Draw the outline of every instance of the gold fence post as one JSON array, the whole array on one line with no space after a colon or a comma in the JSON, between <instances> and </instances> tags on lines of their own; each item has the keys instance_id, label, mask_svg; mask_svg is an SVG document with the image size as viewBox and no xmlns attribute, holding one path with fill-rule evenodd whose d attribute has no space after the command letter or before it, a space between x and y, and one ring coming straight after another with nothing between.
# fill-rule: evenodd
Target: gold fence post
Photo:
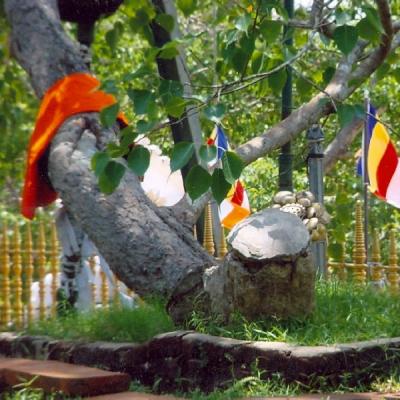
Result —
<instances>
[{"instance_id":1,"label":"gold fence post","mask_svg":"<svg viewBox=\"0 0 400 400\"><path fill-rule=\"evenodd\" d=\"M52 222L51 227L51 241L50 260L52 280L51 291L52 306L51 307L51 315L56 317L57 309L57 301L58 279L58 273L60 269L59 262L59 247L56 226L54 222Z\"/></svg>"},{"instance_id":2,"label":"gold fence post","mask_svg":"<svg viewBox=\"0 0 400 400\"><path fill-rule=\"evenodd\" d=\"M33 252L32 237L31 224L28 220L26 227L26 253L25 251L26 275L25 297L27 305L27 320L28 326L33 320L33 309L31 299L31 288L33 281L34 264L33 263Z\"/></svg>"},{"instance_id":3,"label":"gold fence post","mask_svg":"<svg viewBox=\"0 0 400 400\"><path fill-rule=\"evenodd\" d=\"M107 306L109 301L108 294L108 288L107 279L105 274L101 269L100 273L101 279L101 302L103 307L105 307Z\"/></svg>"},{"instance_id":4,"label":"gold fence post","mask_svg":"<svg viewBox=\"0 0 400 400\"><path fill-rule=\"evenodd\" d=\"M383 267L381 263L381 256L379 239L379 235L377 229L373 230L372 240L371 263L372 261L371 280L375 285L379 285L383 278Z\"/></svg>"},{"instance_id":5,"label":"gold fence post","mask_svg":"<svg viewBox=\"0 0 400 400\"><path fill-rule=\"evenodd\" d=\"M14 229L13 246L13 268L12 274L14 281L14 297L13 301L14 305L14 310L15 326L18 328L22 327L23 323L23 315L22 292L22 267L21 246L20 235L18 223L15 223Z\"/></svg>"},{"instance_id":6,"label":"gold fence post","mask_svg":"<svg viewBox=\"0 0 400 400\"><path fill-rule=\"evenodd\" d=\"M91 290L92 306L95 307L96 305L96 287L95 282L96 274L96 270L95 265L96 267L95 257L92 255L91 255L88 260L90 269L93 277L93 281L91 285Z\"/></svg>"},{"instance_id":7,"label":"gold fence post","mask_svg":"<svg viewBox=\"0 0 400 400\"><path fill-rule=\"evenodd\" d=\"M355 238L353 252L353 261L354 265L352 267L354 280L358 283L366 283L366 256L364 234L362 208L361 202L357 201L356 205L355 220Z\"/></svg>"},{"instance_id":8,"label":"gold fence post","mask_svg":"<svg viewBox=\"0 0 400 400\"><path fill-rule=\"evenodd\" d=\"M3 233L1 251L1 275L0 298L2 302L1 307L0 321L0 325L6 327L9 323L11 319L10 292L10 280L9 276L10 272L9 245L7 234L7 225L8 224L4 223L2 233Z\"/></svg>"},{"instance_id":9,"label":"gold fence post","mask_svg":"<svg viewBox=\"0 0 400 400\"><path fill-rule=\"evenodd\" d=\"M43 220L40 220L39 225L38 251L38 268L39 290L39 316L40 320L44 320L46 315L45 298L45 286L46 264L46 251L45 234L45 230Z\"/></svg>"},{"instance_id":10,"label":"gold fence post","mask_svg":"<svg viewBox=\"0 0 400 400\"><path fill-rule=\"evenodd\" d=\"M119 307L121 304L120 305L119 288L119 282L116 276L114 274L113 276L114 289L113 298L113 304L115 307Z\"/></svg>"},{"instance_id":11,"label":"gold fence post","mask_svg":"<svg viewBox=\"0 0 400 400\"><path fill-rule=\"evenodd\" d=\"M218 255L220 259L224 258L227 253L227 248L225 235L224 228L221 224L221 238L219 248Z\"/></svg>"},{"instance_id":12,"label":"gold fence post","mask_svg":"<svg viewBox=\"0 0 400 400\"><path fill-rule=\"evenodd\" d=\"M387 277L389 285L390 291L396 291L399 287L399 279L398 270L399 268L397 263L398 259L397 255L396 234L395 229L391 229L389 233L389 264L387 270Z\"/></svg>"},{"instance_id":13,"label":"gold fence post","mask_svg":"<svg viewBox=\"0 0 400 400\"><path fill-rule=\"evenodd\" d=\"M213 256L214 256L215 252L215 248L213 234L212 213L211 204L212 203L208 202L205 208L204 236L203 245L203 246L208 253Z\"/></svg>"}]
</instances>

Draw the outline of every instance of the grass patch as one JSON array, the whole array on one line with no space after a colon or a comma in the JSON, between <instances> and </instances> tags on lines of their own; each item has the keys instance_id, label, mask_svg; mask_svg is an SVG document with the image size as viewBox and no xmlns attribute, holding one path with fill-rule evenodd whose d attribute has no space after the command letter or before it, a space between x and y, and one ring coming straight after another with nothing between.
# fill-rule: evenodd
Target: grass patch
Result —
<instances>
[{"instance_id":1,"label":"grass patch","mask_svg":"<svg viewBox=\"0 0 400 400\"><path fill-rule=\"evenodd\" d=\"M234 315L231 322L227 325L223 326L214 318L207 317L200 313L194 312L188 326L199 332L245 340L281 341L294 344L313 345L341 343L400 336L400 320L398 316L400 312L400 294L392 294L387 290L376 291L371 287L357 286L350 283L334 281L318 281L316 287L316 304L315 311L310 317L285 319L271 318L250 322L238 314Z\"/></svg>"},{"instance_id":2,"label":"grass patch","mask_svg":"<svg viewBox=\"0 0 400 400\"><path fill-rule=\"evenodd\" d=\"M387 290L377 291L370 287L356 286L350 283L331 281L318 281L316 287L316 310L310 317L285 319L271 318L250 322L238 314L234 315L230 323L224 326L215 318L203 315L199 312L193 312L191 319L185 327L175 327L168 315L162 302L152 300L134 310L114 307L94 310L88 313L71 313L64 317L35 323L26 330L30 334L43 334L57 338L72 339L143 342L160 333L181 329L194 329L199 332L214 335L246 340L280 341L294 344L315 345L341 343L400 336L400 295L391 293Z\"/></svg>"},{"instance_id":3,"label":"grass patch","mask_svg":"<svg viewBox=\"0 0 400 400\"><path fill-rule=\"evenodd\" d=\"M114 306L107 308L96 309L89 312L70 312L65 316L34 323L27 329L27 333L34 335L45 335L57 338L74 340L79 339L96 341L97 340L116 342L143 342L160 333L174 330L174 325L165 310L165 306L159 301L153 300L134 309L123 308Z\"/></svg>"}]
</instances>

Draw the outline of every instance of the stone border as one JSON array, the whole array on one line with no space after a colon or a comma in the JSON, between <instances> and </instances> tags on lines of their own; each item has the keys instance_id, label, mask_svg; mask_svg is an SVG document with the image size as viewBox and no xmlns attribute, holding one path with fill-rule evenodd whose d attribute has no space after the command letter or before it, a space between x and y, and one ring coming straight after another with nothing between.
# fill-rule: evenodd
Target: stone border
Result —
<instances>
[{"instance_id":1,"label":"stone border","mask_svg":"<svg viewBox=\"0 0 400 400\"><path fill-rule=\"evenodd\" d=\"M129 373L131 377L147 385L156 385L163 391L186 390L198 387L207 392L225 385L233 380L252 375L256 366L264 378L278 373L288 381L299 381L309 385L323 376L329 384L339 384L345 375L351 376L354 382L367 381L378 374L383 374L400 361L400 338L381 339L329 346L297 346L279 342L250 342L202 334L191 331L176 331L156 336L144 344L131 343L85 342L76 342L52 339L44 336L21 336L11 333L0 333L0 355L12 357L20 357L55 360ZM346 384L352 384L347 379Z\"/></svg>"}]
</instances>

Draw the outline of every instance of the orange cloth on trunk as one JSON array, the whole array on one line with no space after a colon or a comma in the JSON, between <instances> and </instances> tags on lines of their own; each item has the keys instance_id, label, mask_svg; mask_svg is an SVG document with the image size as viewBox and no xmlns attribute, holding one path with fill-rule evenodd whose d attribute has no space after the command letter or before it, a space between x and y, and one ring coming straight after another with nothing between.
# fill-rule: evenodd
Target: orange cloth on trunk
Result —
<instances>
[{"instance_id":1,"label":"orange cloth on trunk","mask_svg":"<svg viewBox=\"0 0 400 400\"><path fill-rule=\"evenodd\" d=\"M47 91L41 103L34 130L30 139L28 147L27 164L22 200L21 213L30 220L34 217L36 208L40 206L47 206L57 198L57 194L49 181L47 173L47 160L44 156L53 138L64 121L72 115L87 112L99 112L104 108L115 103L116 99L111 95L99 90L100 82L94 77L85 73L74 73L59 80ZM118 119L124 126L128 124L123 114L119 112Z\"/></svg>"}]
</instances>

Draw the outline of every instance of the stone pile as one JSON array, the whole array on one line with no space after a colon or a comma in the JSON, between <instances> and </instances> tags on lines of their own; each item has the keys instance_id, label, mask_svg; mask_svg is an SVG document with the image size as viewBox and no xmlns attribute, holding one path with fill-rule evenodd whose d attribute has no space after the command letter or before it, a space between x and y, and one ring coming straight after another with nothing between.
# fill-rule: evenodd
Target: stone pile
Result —
<instances>
[{"instance_id":1,"label":"stone pile","mask_svg":"<svg viewBox=\"0 0 400 400\"><path fill-rule=\"evenodd\" d=\"M279 191L273 198L273 203L272 208L280 209L281 211L290 213L298 216L309 231L312 241L326 240L326 226L330 221L330 216L323 205L315 201L315 196L309 191L302 191L295 193L288 191Z\"/></svg>"}]
</instances>

